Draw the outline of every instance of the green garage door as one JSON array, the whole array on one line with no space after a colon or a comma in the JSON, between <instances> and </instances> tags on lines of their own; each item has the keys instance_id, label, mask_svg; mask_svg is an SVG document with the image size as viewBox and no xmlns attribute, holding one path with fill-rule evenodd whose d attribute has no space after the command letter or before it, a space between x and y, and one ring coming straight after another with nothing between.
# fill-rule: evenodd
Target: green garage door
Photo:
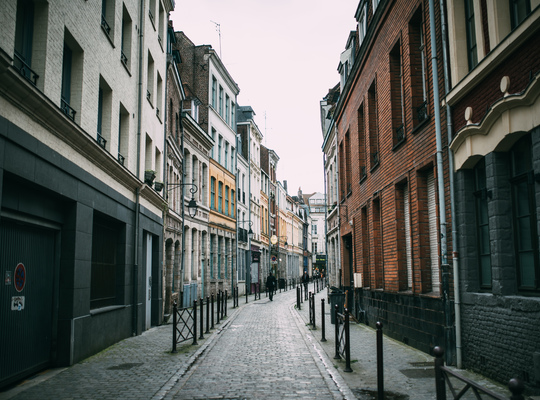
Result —
<instances>
[{"instance_id":1,"label":"green garage door","mask_svg":"<svg viewBox=\"0 0 540 400\"><path fill-rule=\"evenodd\" d=\"M46 367L51 362L51 349L53 326L54 264L55 254L55 231L7 220L0 219L0 268L4 283L1 287L0 296L0 388L23 377Z\"/></svg>"}]
</instances>

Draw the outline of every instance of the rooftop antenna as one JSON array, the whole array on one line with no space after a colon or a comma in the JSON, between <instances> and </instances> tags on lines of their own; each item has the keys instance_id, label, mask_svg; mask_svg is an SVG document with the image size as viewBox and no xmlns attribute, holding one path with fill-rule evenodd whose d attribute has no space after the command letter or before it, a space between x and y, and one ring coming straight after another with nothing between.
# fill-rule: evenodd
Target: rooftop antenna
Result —
<instances>
[{"instance_id":1,"label":"rooftop antenna","mask_svg":"<svg viewBox=\"0 0 540 400\"><path fill-rule=\"evenodd\" d=\"M220 59L222 58L221 45L221 35L220 24L216 22L211 20L211 22L215 24L216 28L217 33L218 31L219 39L219 53Z\"/></svg>"}]
</instances>

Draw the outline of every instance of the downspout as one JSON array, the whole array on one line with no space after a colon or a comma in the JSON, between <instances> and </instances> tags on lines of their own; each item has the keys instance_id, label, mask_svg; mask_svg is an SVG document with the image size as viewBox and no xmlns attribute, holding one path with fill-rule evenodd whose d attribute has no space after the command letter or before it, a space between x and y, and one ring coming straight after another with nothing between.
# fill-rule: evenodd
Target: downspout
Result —
<instances>
[{"instance_id":1,"label":"downspout","mask_svg":"<svg viewBox=\"0 0 540 400\"><path fill-rule=\"evenodd\" d=\"M434 7L434 0L429 0L430 27L431 47L431 60L433 80L434 111L435 117L437 160L437 175L439 199L439 220L441 255L442 282L442 300L445 319L445 344L447 360L451 358L450 355L451 346L450 333L452 328L448 294L449 290L449 280L448 273L449 267L447 258L446 215L443 160L440 105L439 82L438 75L435 14Z\"/></svg>"},{"instance_id":2,"label":"downspout","mask_svg":"<svg viewBox=\"0 0 540 400\"><path fill-rule=\"evenodd\" d=\"M249 229L251 229L251 124L247 124L248 133L247 131L248 149L248 191L249 195L248 208L248 213ZM252 261L251 252L251 239L248 233L248 250L246 256L246 265L250 265L250 272L251 270ZM257 273L258 279L257 284L259 283L260 275L258 269Z\"/></svg>"},{"instance_id":3,"label":"downspout","mask_svg":"<svg viewBox=\"0 0 540 400\"><path fill-rule=\"evenodd\" d=\"M182 122L181 124L181 148L182 160L181 183L180 185L181 189L181 203L182 235L182 246L181 263L180 282L180 286L179 291L183 293L184 286L185 264L185 238L186 234L185 229L185 215L184 192L184 188L185 166L186 165L185 160L184 135L184 127ZM183 304L183 295L180 304L181 307L190 306Z\"/></svg>"},{"instance_id":4,"label":"downspout","mask_svg":"<svg viewBox=\"0 0 540 400\"><path fill-rule=\"evenodd\" d=\"M454 250L452 255L453 265L454 295L454 307L456 351L456 365L460 370L462 367L461 322L461 308L459 278L459 263L457 245L458 240L455 213L454 182L454 158L453 153L450 149L450 145L453 131L452 116L450 105L446 102L447 127L448 143L450 197L451 207L452 241L452 246ZM445 94L449 94L450 87L448 67L449 63L448 59L447 38L447 24L444 9L444 1L440 1L442 29L443 62L444 72Z\"/></svg>"},{"instance_id":5,"label":"downspout","mask_svg":"<svg viewBox=\"0 0 540 400\"><path fill-rule=\"evenodd\" d=\"M140 180L141 135L142 115L142 103L143 83L142 79L143 57L143 30L145 13L144 12L144 0L140 0L140 7L139 32L139 58L138 67L139 71L138 78L138 107L137 130L137 147L136 170L136 175ZM137 336L138 314L137 306L138 290L138 251L140 208L140 188L137 188L135 193L136 197L135 222L133 253L134 264L133 265L133 301L132 328L132 335Z\"/></svg>"},{"instance_id":6,"label":"downspout","mask_svg":"<svg viewBox=\"0 0 540 400\"><path fill-rule=\"evenodd\" d=\"M328 264L328 200L327 191L326 168L326 155L323 150L323 165L324 183L324 187L325 209L325 256L326 254L325 263L325 280L328 280L329 271Z\"/></svg>"}]
</instances>

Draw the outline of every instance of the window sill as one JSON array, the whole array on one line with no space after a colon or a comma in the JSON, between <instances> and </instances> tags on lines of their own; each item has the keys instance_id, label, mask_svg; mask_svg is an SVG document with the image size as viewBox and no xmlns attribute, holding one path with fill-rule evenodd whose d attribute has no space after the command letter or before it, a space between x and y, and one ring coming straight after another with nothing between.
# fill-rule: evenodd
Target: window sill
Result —
<instances>
[{"instance_id":1,"label":"window sill","mask_svg":"<svg viewBox=\"0 0 540 400\"><path fill-rule=\"evenodd\" d=\"M107 31L103 26L102 24L101 27L103 33L104 33L111 45L114 50L115 47L113 39Z\"/></svg>"},{"instance_id":2,"label":"window sill","mask_svg":"<svg viewBox=\"0 0 540 400\"><path fill-rule=\"evenodd\" d=\"M394 151L394 152L398 150L399 150L400 147L406 142L406 138L404 138L398 142L393 146L392 151Z\"/></svg>"},{"instance_id":3,"label":"window sill","mask_svg":"<svg viewBox=\"0 0 540 400\"><path fill-rule=\"evenodd\" d=\"M431 117L429 114L426 119L414 127L411 132L412 134L416 134L420 131L427 125L431 118Z\"/></svg>"}]
</instances>

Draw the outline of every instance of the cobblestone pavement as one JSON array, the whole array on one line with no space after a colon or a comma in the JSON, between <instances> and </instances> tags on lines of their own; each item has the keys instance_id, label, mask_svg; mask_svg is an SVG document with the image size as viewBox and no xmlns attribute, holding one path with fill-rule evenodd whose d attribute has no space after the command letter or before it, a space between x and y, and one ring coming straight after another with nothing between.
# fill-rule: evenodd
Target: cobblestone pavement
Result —
<instances>
[{"instance_id":1,"label":"cobblestone pavement","mask_svg":"<svg viewBox=\"0 0 540 400\"><path fill-rule=\"evenodd\" d=\"M230 299L227 317L194 346L190 341L178 346L177 354L172 354L172 324L152 328L139 336L126 339L71 367L45 371L0 394L0 400L13 399L17 400L124 399L129 400L150 399L154 400L231 399L350 399L376 400L377 381L376 374L375 330L362 324L351 323L351 355L353 372L344 372L345 364L344 360L335 360L334 326L330 322L329 305L325 307L326 342L321 342L321 299L327 296L326 289L315 295L317 329L313 330L309 324L308 305L305 301L300 310L296 310L296 290L276 294L272 303L263 293L262 299L255 301L251 295L247 305L242 297L239 308L232 309ZM435 385L433 371L433 357L384 336L384 363L386 400L435 400ZM510 395L507 389L480 376L466 371L458 371L471 379L509 399ZM473 399L472 394L463 399Z\"/></svg>"},{"instance_id":2,"label":"cobblestone pavement","mask_svg":"<svg viewBox=\"0 0 540 400\"><path fill-rule=\"evenodd\" d=\"M345 360L335 360L335 325L331 324L330 306L328 305L327 290L325 289L315 294L315 315L316 329L311 331L317 342L332 361L342 377L358 399L365 400L376 399L377 381L376 330L362 323L350 322L351 354L351 368L354 372L344 372L345 366ZM383 335L384 390L387 400L434 400L436 396L435 392L434 357ZM507 388L482 376L468 371L451 368L456 372L494 392L509 399L511 394ZM307 328L311 329L309 322L309 306L307 300L301 304L299 313ZM325 334L326 342L321 342L322 336L322 324L321 299L325 298ZM475 395L469 390L462 399L476 399ZM452 383L461 389L464 385L452 378ZM311 283L307 291L316 292L315 286ZM452 399L449 389L446 398Z\"/></svg>"}]
</instances>

